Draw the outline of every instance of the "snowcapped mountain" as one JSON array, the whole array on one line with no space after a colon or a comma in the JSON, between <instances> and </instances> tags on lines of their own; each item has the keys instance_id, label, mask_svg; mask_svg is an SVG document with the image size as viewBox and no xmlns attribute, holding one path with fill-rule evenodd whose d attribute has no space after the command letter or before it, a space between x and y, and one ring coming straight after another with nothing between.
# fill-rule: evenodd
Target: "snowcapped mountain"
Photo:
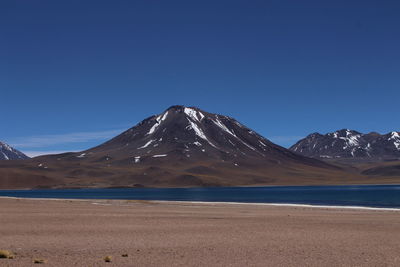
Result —
<instances>
[{"instance_id":1,"label":"snowcapped mountain","mask_svg":"<svg viewBox=\"0 0 400 267\"><path fill-rule=\"evenodd\" d=\"M299 141L289 149L292 151L305 156L317 158L376 158L387 159L400 158L400 136L399 132L392 132L382 135L374 132L365 134L353 130L345 129L323 135L318 133L314 133Z\"/></svg>"},{"instance_id":2,"label":"snowcapped mountain","mask_svg":"<svg viewBox=\"0 0 400 267\"><path fill-rule=\"evenodd\" d=\"M6 144L7 143L0 142L0 160L9 160L24 159L28 159L29 157L17 150Z\"/></svg>"},{"instance_id":3,"label":"snowcapped mountain","mask_svg":"<svg viewBox=\"0 0 400 267\"><path fill-rule=\"evenodd\" d=\"M274 144L265 138L230 117L206 112L194 107L172 106L160 114L151 117L144 120L137 125L111 140L99 146L81 153L76 157L83 158L96 158L101 157L110 161L119 159L121 161L130 161L137 164L154 161L179 162L213 160L231 161L234 167L240 165L240 162L253 163L260 161L274 160L274 162L293 161L312 162L297 155L284 148Z\"/></svg>"}]
</instances>

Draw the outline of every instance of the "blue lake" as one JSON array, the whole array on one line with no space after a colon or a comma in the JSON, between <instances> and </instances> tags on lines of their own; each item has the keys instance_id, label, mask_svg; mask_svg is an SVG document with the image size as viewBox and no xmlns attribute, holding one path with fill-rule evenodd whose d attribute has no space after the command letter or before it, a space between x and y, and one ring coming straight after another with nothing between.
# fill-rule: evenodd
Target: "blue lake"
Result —
<instances>
[{"instance_id":1,"label":"blue lake","mask_svg":"<svg viewBox=\"0 0 400 267\"><path fill-rule=\"evenodd\" d=\"M357 206L373 207L400 208L400 185L363 185L359 186L279 186L257 187L224 187L202 188L141 188L107 189L51 189L29 190L0 190L0 196L35 198L89 199L121 199L187 201L226 202L261 203L280 203L301 204L324 205Z\"/></svg>"}]
</instances>

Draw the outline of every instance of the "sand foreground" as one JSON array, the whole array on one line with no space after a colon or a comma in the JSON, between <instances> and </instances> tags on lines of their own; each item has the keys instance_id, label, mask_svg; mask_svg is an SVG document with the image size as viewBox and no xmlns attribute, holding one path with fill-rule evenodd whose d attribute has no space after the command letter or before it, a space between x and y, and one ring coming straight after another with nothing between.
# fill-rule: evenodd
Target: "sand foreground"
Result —
<instances>
[{"instance_id":1,"label":"sand foreground","mask_svg":"<svg viewBox=\"0 0 400 267\"><path fill-rule=\"evenodd\" d=\"M0 249L10 250L16 254L15 259L0 259L0 266L37 266L31 262L36 258L45 259L47 266L400 266L400 212L396 211L333 209L298 207L280 207L249 205L188 203L106 200L39 200L0 198ZM103 259L107 255L112 256L112 262L106 263ZM121 254L129 254L123 258Z\"/></svg>"}]
</instances>

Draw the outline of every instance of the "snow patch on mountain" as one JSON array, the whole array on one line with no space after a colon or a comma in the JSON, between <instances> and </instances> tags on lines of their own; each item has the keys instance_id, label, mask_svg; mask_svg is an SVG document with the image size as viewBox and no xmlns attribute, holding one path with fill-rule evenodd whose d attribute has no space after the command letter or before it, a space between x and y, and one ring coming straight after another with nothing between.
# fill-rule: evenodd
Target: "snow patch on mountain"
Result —
<instances>
[{"instance_id":1,"label":"snow patch on mountain","mask_svg":"<svg viewBox=\"0 0 400 267\"><path fill-rule=\"evenodd\" d=\"M156 116L156 121L154 125L152 126L147 134L148 135L149 135L155 132L156 130L167 117L168 116L168 112L167 110L164 114L157 117Z\"/></svg>"},{"instance_id":2,"label":"snow patch on mountain","mask_svg":"<svg viewBox=\"0 0 400 267\"><path fill-rule=\"evenodd\" d=\"M237 137L234 133L227 128L219 119L217 115L217 117L214 121L213 119L213 122L224 131L235 137Z\"/></svg>"},{"instance_id":3,"label":"snow patch on mountain","mask_svg":"<svg viewBox=\"0 0 400 267\"><path fill-rule=\"evenodd\" d=\"M393 143L397 150L400 150L400 136L398 132L392 132L391 131L390 136L388 140L389 141L393 140Z\"/></svg>"},{"instance_id":4,"label":"snow patch on mountain","mask_svg":"<svg viewBox=\"0 0 400 267\"><path fill-rule=\"evenodd\" d=\"M210 141L208 139L204 133L201 129L201 128L196 125L195 123L188 119L188 122L191 124L189 125L188 126L189 131L190 129L194 130L195 134L202 139L206 141L212 146L216 148L216 146Z\"/></svg>"},{"instance_id":5,"label":"snow patch on mountain","mask_svg":"<svg viewBox=\"0 0 400 267\"><path fill-rule=\"evenodd\" d=\"M9 160L9 157L3 152L1 152L5 160Z\"/></svg>"},{"instance_id":6,"label":"snow patch on mountain","mask_svg":"<svg viewBox=\"0 0 400 267\"><path fill-rule=\"evenodd\" d=\"M137 149L142 149L147 147L156 140L151 140L147 142L147 143Z\"/></svg>"},{"instance_id":7,"label":"snow patch on mountain","mask_svg":"<svg viewBox=\"0 0 400 267\"><path fill-rule=\"evenodd\" d=\"M154 155L151 157L156 158L161 157L165 157L168 155L166 154L162 154L158 155Z\"/></svg>"},{"instance_id":8,"label":"snow patch on mountain","mask_svg":"<svg viewBox=\"0 0 400 267\"><path fill-rule=\"evenodd\" d=\"M190 108L185 107L184 109L184 113L192 119L192 120L200 122L205 116L199 111L194 110L196 109Z\"/></svg>"}]
</instances>

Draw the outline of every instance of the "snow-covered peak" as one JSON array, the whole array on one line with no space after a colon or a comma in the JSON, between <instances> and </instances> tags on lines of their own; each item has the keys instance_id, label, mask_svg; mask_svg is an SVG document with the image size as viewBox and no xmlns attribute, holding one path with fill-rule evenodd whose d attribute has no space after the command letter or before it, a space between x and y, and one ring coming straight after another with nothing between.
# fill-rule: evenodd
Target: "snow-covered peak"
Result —
<instances>
[{"instance_id":1,"label":"snow-covered peak","mask_svg":"<svg viewBox=\"0 0 400 267\"><path fill-rule=\"evenodd\" d=\"M167 109L163 113L152 116L144 120L122 134L103 144L93 149L94 152L99 151L105 151L113 157L113 153L118 153L117 158L122 153L129 155L131 162L142 163L147 161L145 159L151 155L159 155L168 154L170 157L179 155L183 155L188 158L193 159L197 156L203 158L211 154L217 157L238 157L238 155L249 157L254 156L258 157L260 156L265 157L267 153L275 149L279 150L283 148L279 148L266 139L230 117L207 112L195 107L188 107L175 105ZM134 158L140 156L140 160Z\"/></svg>"},{"instance_id":2,"label":"snow-covered peak","mask_svg":"<svg viewBox=\"0 0 400 267\"><path fill-rule=\"evenodd\" d=\"M196 108L188 107L177 105L169 107L164 113L163 113L156 116L150 117L155 119L148 121L152 123L153 123L146 135L150 135L154 133L159 129L161 124L170 116L174 116L172 114L176 115L177 114L184 114L188 119L189 120L193 122L200 122L204 119L205 115L198 109Z\"/></svg>"},{"instance_id":3,"label":"snow-covered peak","mask_svg":"<svg viewBox=\"0 0 400 267\"><path fill-rule=\"evenodd\" d=\"M324 135L319 135L312 134L301 140L291 147L291 150L306 156L313 157L322 157L339 158L373 157L400 158L400 137L398 132L393 132L383 135L373 132L365 134L353 130L343 129Z\"/></svg>"}]
</instances>

